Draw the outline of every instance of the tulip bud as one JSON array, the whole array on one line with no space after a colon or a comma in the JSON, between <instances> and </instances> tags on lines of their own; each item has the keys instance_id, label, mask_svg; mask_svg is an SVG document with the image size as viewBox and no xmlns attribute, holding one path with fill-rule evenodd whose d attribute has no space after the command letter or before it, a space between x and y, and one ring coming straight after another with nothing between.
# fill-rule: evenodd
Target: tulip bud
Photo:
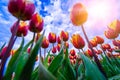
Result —
<instances>
[{"instance_id":1,"label":"tulip bud","mask_svg":"<svg viewBox=\"0 0 120 80\"><path fill-rule=\"evenodd\" d=\"M61 31L60 36L61 37L63 41L68 41L69 37L69 36L68 32Z\"/></svg>"},{"instance_id":2,"label":"tulip bud","mask_svg":"<svg viewBox=\"0 0 120 80\"><path fill-rule=\"evenodd\" d=\"M61 45L59 44L57 44L57 47L56 47L59 52L60 50Z\"/></svg>"},{"instance_id":3,"label":"tulip bud","mask_svg":"<svg viewBox=\"0 0 120 80\"><path fill-rule=\"evenodd\" d=\"M115 20L111 22L110 25L107 26L115 31L115 32L120 33L120 21L119 20Z\"/></svg>"},{"instance_id":4,"label":"tulip bud","mask_svg":"<svg viewBox=\"0 0 120 80\"><path fill-rule=\"evenodd\" d=\"M7 47L2 48L2 51L0 53L0 59L2 59L7 49Z\"/></svg>"},{"instance_id":5,"label":"tulip bud","mask_svg":"<svg viewBox=\"0 0 120 80\"><path fill-rule=\"evenodd\" d=\"M73 56L76 54L75 50L73 49L70 50L70 55Z\"/></svg>"},{"instance_id":6,"label":"tulip bud","mask_svg":"<svg viewBox=\"0 0 120 80\"><path fill-rule=\"evenodd\" d=\"M76 3L72 8L70 15L71 20L73 24L73 25L78 26L82 25L85 21L86 22L88 15L88 14L83 4L79 3Z\"/></svg>"},{"instance_id":7,"label":"tulip bud","mask_svg":"<svg viewBox=\"0 0 120 80\"><path fill-rule=\"evenodd\" d=\"M55 54L57 52L56 47L53 47L52 49L52 53Z\"/></svg>"},{"instance_id":8,"label":"tulip bud","mask_svg":"<svg viewBox=\"0 0 120 80\"><path fill-rule=\"evenodd\" d=\"M57 43L60 44L61 44L61 39L59 35L57 38Z\"/></svg>"},{"instance_id":9,"label":"tulip bud","mask_svg":"<svg viewBox=\"0 0 120 80\"><path fill-rule=\"evenodd\" d=\"M16 35L16 36L21 37L22 36L26 36L28 32L28 26L26 22L22 21L21 20L19 26L18 24L18 29ZM16 25L16 22L11 28L11 32L13 33L15 32L13 32Z\"/></svg>"},{"instance_id":10,"label":"tulip bud","mask_svg":"<svg viewBox=\"0 0 120 80\"><path fill-rule=\"evenodd\" d=\"M26 20L27 20L31 19L32 15L33 14L35 10L35 6L32 2L25 0L9 0L8 7L9 12L14 16L17 18L18 18L25 21Z\"/></svg>"},{"instance_id":11,"label":"tulip bud","mask_svg":"<svg viewBox=\"0 0 120 80\"><path fill-rule=\"evenodd\" d=\"M48 36L48 39L50 43L55 43L56 41L56 34L51 32L50 32Z\"/></svg>"},{"instance_id":12,"label":"tulip bud","mask_svg":"<svg viewBox=\"0 0 120 80\"><path fill-rule=\"evenodd\" d=\"M29 25L30 23L29 30L32 32L38 33L41 32L43 28L44 22L41 16L37 13L33 15L31 19Z\"/></svg>"},{"instance_id":13,"label":"tulip bud","mask_svg":"<svg viewBox=\"0 0 120 80\"><path fill-rule=\"evenodd\" d=\"M73 34L71 40L71 42L75 48L80 49L82 49L85 45L85 43L82 37L78 34Z\"/></svg>"},{"instance_id":14,"label":"tulip bud","mask_svg":"<svg viewBox=\"0 0 120 80\"><path fill-rule=\"evenodd\" d=\"M69 43L67 42L65 42L64 45L66 48L69 48Z\"/></svg>"},{"instance_id":15,"label":"tulip bud","mask_svg":"<svg viewBox=\"0 0 120 80\"><path fill-rule=\"evenodd\" d=\"M92 46L92 47L96 47L97 46L97 42L93 39L89 41ZM88 47L89 47L89 46L88 45Z\"/></svg>"},{"instance_id":16,"label":"tulip bud","mask_svg":"<svg viewBox=\"0 0 120 80\"><path fill-rule=\"evenodd\" d=\"M88 56L93 57L93 53L92 53L91 49L86 49L88 50L84 53Z\"/></svg>"},{"instance_id":17,"label":"tulip bud","mask_svg":"<svg viewBox=\"0 0 120 80\"><path fill-rule=\"evenodd\" d=\"M118 33L114 31L114 30L109 28L109 29L104 32L104 34L106 37L106 38L110 39L114 39L118 37Z\"/></svg>"},{"instance_id":18,"label":"tulip bud","mask_svg":"<svg viewBox=\"0 0 120 80\"><path fill-rule=\"evenodd\" d=\"M48 48L49 44L49 41L45 38L47 37L44 37L42 43L41 47L44 48Z\"/></svg>"},{"instance_id":19,"label":"tulip bud","mask_svg":"<svg viewBox=\"0 0 120 80\"><path fill-rule=\"evenodd\" d=\"M103 44L104 43L104 39L103 38L99 36L95 36L93 39L98 43L96 44Z\"/></svg>"}]
</instances>

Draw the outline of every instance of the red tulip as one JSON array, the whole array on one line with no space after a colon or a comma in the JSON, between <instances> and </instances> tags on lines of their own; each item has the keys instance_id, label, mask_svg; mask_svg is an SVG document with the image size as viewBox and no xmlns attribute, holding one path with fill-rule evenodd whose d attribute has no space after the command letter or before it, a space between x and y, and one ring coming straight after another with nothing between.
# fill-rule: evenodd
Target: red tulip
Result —
<instances>
[{"instance_id":1,"label":"red tulip","mask_svg":"<svg viewBox=\"0 0 120 80\"><path fill-rule=\"evenodd\" d=\"M49 44L49 41L45 38L47 37L44 37L42 43L41 47L44 48L48 48Z\"/></svg>"},{"instance_id":2,"label":"red tulip","mask_svg":"<svg viewBox=\"0 0 120 80\"><path fill-rule=\"evenodd\" d=\"M85 52L87 56L93 57L93 53L92 53L91 49L87 49L87 51Z\"/></svg>"},{"instance_id":3,"label":"red tulip","mask_svg":"<svg viewBox=\"0 0 120 80\"><path fill-rule=\"evenodd\" d=\"M50 32L48 36L48 39L50 43L55 43L56 41L56 34L51 32Z\"/></svg>"},{"instance_id":4,"label":"red tulip","mask_svg":"<svg viewBox=\"0 0 120 80\"><path fill-rule=\"evenodd\" d=\"M69 37L69 36L68 32L62 31L61 30L60 36L63 41L68 41Z\"/></svg>"},{"instance_id":5,"label":"red tulip","mask_svg":"<svg viewBox=\"0 0 120 80\"><path fill-rule=\"evenodd\" d=\"M44 22L41 16L37 13L33 15L31 19L29 25L30 23L29 30L32 32L38 33L41 32L43 28Z\"/></svg>"},{"instance_id":6,"label":"red tulip","mask_svg":"<svg viewBox=\"0 0 120 80\"><path fill-rule=\"evenodd\" d=\"M114 46L120 46L120 40L113 40L112 42Z\"/></svg>"},{"instance_id":7,"label":"red tulip","mask_svg":"<svg viewBox=\"0 0 120 80\"><path fill-rule=\"evenodd\" d=\"M103 44L104 43L104 39L103 38L99 36L95 36L93 39L98 43L96 44Z\"/></svg>"},{"instance_id":8,"label":"red tulip","mask_svg":"<svg viewBox=\"0 0 120 80\"><path fill-rule=\"evenodd\" d=\"M76 54L75 50L73 49L70 50L70 55L73 56Z\"/></svg>"},{"instance_id":9,"label":"red tulip","mask_svg":"<svg viewBox=\"0 0 120 80\"><path fill-rule=\"evenodd\" d=\"M57 46L56 47L59 52L60 50L61 44L57 44Z\"/></svg>"},{"instance_id":10,"label":"red tulip","mask_svg":"<svg viewBox=\"0 0 120 80\"><path fill-rule=\"evenodd\" d=\"M71 40L72 43L74 47L78 49L82 49L85 45L85 43L82 37L78 34L73 34Z\"/></svg>"},{"instance_id":11,"label":"red tulip","mask_svg":"<svg viewBox=\"0 0 120 80\"><path fill-rule=\"evenodd\" d=\"M102 51L101 50L97 50L97 54L102 54Z\"/></svg>"},{"instance_id":12,"label":"red tulip","mask_svg":"<svg viewBox=\"0 0 120 80\"><path fill-rule=\"evenodd\" d=\"M52 49L52 53L55 54L57 52L56 47L53 47Z\"/></svg>"},{"instance_id":13,"label":"red tulip","mask_svg":"<svg viewBox=\"0 0 120 80\"><path fill-rule=\"evenodd\" d=\"M23 36L21 35L26 36L28 32L28 26L26 22L22 21L21 20L19 26L18 24L18 29L16 35L16 36L20 37ZM11 28L11 32L13 33L15 32L13 32L16 25L16 22Z\"/></svg>"},{"instance_id":14,"label":"red tulip","mask_svg":"<svg viewBox=\"0 0 120 80\"><path fill-rule=\"evenodd\" d=\"M106 38L110 39L114 39L118 37L118 33L114 31L114 30L109 28L109 29L104 32L104 34L106 37Z\"/></svg>"},{"instance_id":15,"label":"red tulip","mask_svg":"<svg viewBox=\"0 0 120 80\"><path fill-rule=\"evenodd\" d=\"M79 3L76 3L73 7L70 14L71 22L72 20L73 25L78 26L82 25L85 21L86 22L88 15L88 14L83 4Z\"/></svg>"},{"instance_id":16,"label":"red tulip","mask_svg":"<svg viewBox=\"0 0 120 80\"><path fill-rule=\"evenodd\" d=\"M57 38L57 43L60 44L61 44L61 37L59 35Z\"/></svg>"},{"instance_id":17,"label":"red tulip","mask_svg":"<svg viewBox=\"0 0 120 80\"><path fill-rule=\"evenodd\" d=\"M120 33L120 21L118 20L113 20L115 21L111 22L111 24L107 26L110 28L114 30L115 32Z\"/></svg>"},{"instance_id":18,"label":"red tulip","mask_svg":"<svg viewBox=\"0 0 120 80\"><path fill-rule=\"evenodd\" d=\"M27 0L9 0L8 7L9 12L14 16L22 20L27 20L31 19L32 16L35 10L35 5L31 2Z\"/></svg>"},{"instance_id":19,"label":"red tulip","mask_svg":"<svg viewBox=\"0 0 120 80\"><path fill-rule=\"evenodd\" d=\"M7 47L4 47L0 53L0 59L2 59L7 49Z\"/></svg>"}]
</instances>

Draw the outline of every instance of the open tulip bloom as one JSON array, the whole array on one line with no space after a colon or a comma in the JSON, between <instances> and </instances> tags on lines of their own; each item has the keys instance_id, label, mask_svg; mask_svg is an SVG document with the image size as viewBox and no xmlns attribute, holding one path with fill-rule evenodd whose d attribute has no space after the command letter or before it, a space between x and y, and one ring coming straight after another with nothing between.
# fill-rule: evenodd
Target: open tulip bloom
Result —
<instances>
[{"instance_id":1,"label":"open tulip bloom","mask_svg":"<svg viewBox=\"0 0 120 80\"><path fill-rule=\"evenodd\" d=\"M89 15L85 7L82 3L75 3L71 9L70 14L70 18L71 22L74 26L81 27L84 37L80 34L76 33L77 34L72 34L71 38L70 36L71 34L66 31L62 31L58 34L54 32L49 32L48 35L44 35L49 31L45 30L44 29L45 23L44 18L42 18L41 14L37 13L37 10L35 14L35 4L28 0L9 0L8 5L8 10L11 14L13 16L18 19L13 24L13 25L10 29L12 34L8 44L3 44L0 48L0 80L120 80L120 39L118 38L120 31L120 20L117 19L112 22L108 25L108 29L103 32L106 38L110 40L113 44L106 43L105 39L102 37L98 35L94 36L90 41L83 24L86 22ZM33 36L30 41L29 41L25 43L26 35L28 35L28 31L32 32ZM18 37L22 40L18 48L16 49L13 48ZM71 48L72 45L72 50Z\"/></svg>"}]
</instances>

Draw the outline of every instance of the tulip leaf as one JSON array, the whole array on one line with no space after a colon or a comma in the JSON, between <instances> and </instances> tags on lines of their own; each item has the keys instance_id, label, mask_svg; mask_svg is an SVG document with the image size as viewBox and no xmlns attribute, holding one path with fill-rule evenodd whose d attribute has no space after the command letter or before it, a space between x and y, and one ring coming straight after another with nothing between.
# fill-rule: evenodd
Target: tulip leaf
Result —
<instances>
[{"instance_id":1,"label":"tulip leaf","mask_svg":"<svg viewBox=\"0 0 120 80\"><path fill-rule=\"evenodd\" d=\"M119 80L120 78L120 74L116 75L112 77L108 78L108 80Z\"/></svg>"},{"instance_id":2,"label":"tulip leaf","mask_svg":"<svg viewBox=\"0 0 120 80\"><path fill-rule=\"evenodd\" d=\"M34 71L32 73L31 79L29 80L39 80L39 74L38 76L39 73L38 72L39 68L37 66Z\"/></svg>"},{"instance_id":3,"label":"tulip leaf","mask_svg":"<svg viewBox=\"0 0 120 80\"><path fill-rule=\"evenodd\" d=\"M52 74L56 76L55 74L57 74L57 72L62 63L63 59L63 50L61 50L59 54L55 57L48 68L48 69Z\"/></svg>"},{"instance_id":4,"label":"tulip leaf","mask_svg":"<svg viewBox=\"0 0 120 80\"><path fill-rule=\"evenodd\" d=\"M17 61L17 65L15 71L15 75L14 80L18 80L21 72L28 58L28 55L25 51L21 56L20 54L20 58L18 62Z\"/></svg>"},{"instance_id":5,"label":"tulip leaf","mask_svg":"<svg viewBox=\"0 0 120 80\"><path fill-rule=\"evenodd\" d=\"M50 72L45 68L41 62L41 61L40 59L39 68L39 80L55 80L57 79L53 76L54 75L50 73L52 72Z\"/></svg>"},{"instance_id":6,"label":"tulip leaf","mask_svg":"<svg viewBox=\"0 0 120 80\"><path fill-rule=\"evenodd\" d=\"M70 63L69 59L68 58L68 49L66 49L65 57L62 63L62 65L59 70L59 72L63 75L66 80L76 80L76 76L75 71Z\"/></svg>"},{"instance_id":7,"label":"tulip leaf","mask_svg":"<svg viewBox=\"0 0 120 80\"><path fill-rule=\"evenodd\" d=\"M49 51L46 58L43 60L43 64L47 69L48 67L48 58L50 55L50 51Z\"/></svg>"},{"instance_id":8,"label":"tulip leaf","mask_svg":"<svg viewBox=\"0 0 120 80\"><path fill-rule=\"evenodd\" d=\"M5 80L11 80L11 78L15 68L16 68L16 65L19 60L18 57L19 59L20 54L23 54L21 53L23 48L24 42L24 38L22 38L22 41L20 47L18 49L11 58L8 64L4 77Z\"/></svg>"},{"instance_id":9,"label":"tulip leaf","mask_svg":"<svg viewBox=\"0 0 120 80\"><path fill-rule=\"evenodd\" d=\"M34 66L36 59L37 54L38 55L39 46L40 47L42 42L43 36L45 31L44 31L40 38L38 40L30 54L30 55L21 73L19 80L30 80Z\"/></svg>"},{"instance_id":10,"label":"tulip leaf","mask_svg":"<svg viewBox=\"0 0 120 80\"><path fill-rule=\"evenodd\" d=\"M94 62L84 55L85 54L79 53L83 61L83 62L85 69L85 76L86 80L106 80L106 79L102 73L100 71Z\"/></svg>"}]
</instances>

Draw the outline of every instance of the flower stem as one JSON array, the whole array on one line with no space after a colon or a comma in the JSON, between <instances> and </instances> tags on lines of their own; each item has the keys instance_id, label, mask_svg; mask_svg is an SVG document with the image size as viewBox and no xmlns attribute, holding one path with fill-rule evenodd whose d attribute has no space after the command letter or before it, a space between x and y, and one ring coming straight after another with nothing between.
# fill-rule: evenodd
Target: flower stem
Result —
<instances>
[{"instance_id":1,"label":"flower stem","mask_svg":"<svg viewBox=\"0 0 120 80\"><path fill-rule=\"evenodd\" d=\"M10 39L8 44L7 49L2 59L0 67L0 80L2 80L3 76L4 67L6 63L8 56L9 58L10 52L13 46L16 39L15 35L16 35L18 28L18 24L19 26L20 19L18 19L18 20L15 27L14 26L13 32Z\"/></svg>"},{"instance_id":2,"label":"flower stem","mask_svg":"<svg viewBox=\"0 0 120 80\"><path fill-rule=\"evenodd\" d=\"M101 72L105 77L106 78L107 78L106 74L102 66L99 61L99 60L96 55L93 49L91 44L90 43L86 33L82 24L81 28L82 26L82 30L84 34L85 38L87 42L90 47L91 50L93 54L94 59L98 67Z\"/></svg>"},{"instance_id":3,"label":"flower stem","mask_svg":"<svg viewBox=\"0 0 120 80\"><path fill-rule=\"evenodd\" d=\"M44 58L45 60L46 53L46 49L44 49Z\"/></svg>"},{"instance_id":4,"label":"flower stem","mask_svg":"<svg viewBox=\"0 0 120 80\"><path fill-rule=\"evenodd\" d=\"M34 44L35 34L35 32L34 32L32 40L33 40L33 41L30 48L30 53Z\"/></svg>"}]
</instances>

